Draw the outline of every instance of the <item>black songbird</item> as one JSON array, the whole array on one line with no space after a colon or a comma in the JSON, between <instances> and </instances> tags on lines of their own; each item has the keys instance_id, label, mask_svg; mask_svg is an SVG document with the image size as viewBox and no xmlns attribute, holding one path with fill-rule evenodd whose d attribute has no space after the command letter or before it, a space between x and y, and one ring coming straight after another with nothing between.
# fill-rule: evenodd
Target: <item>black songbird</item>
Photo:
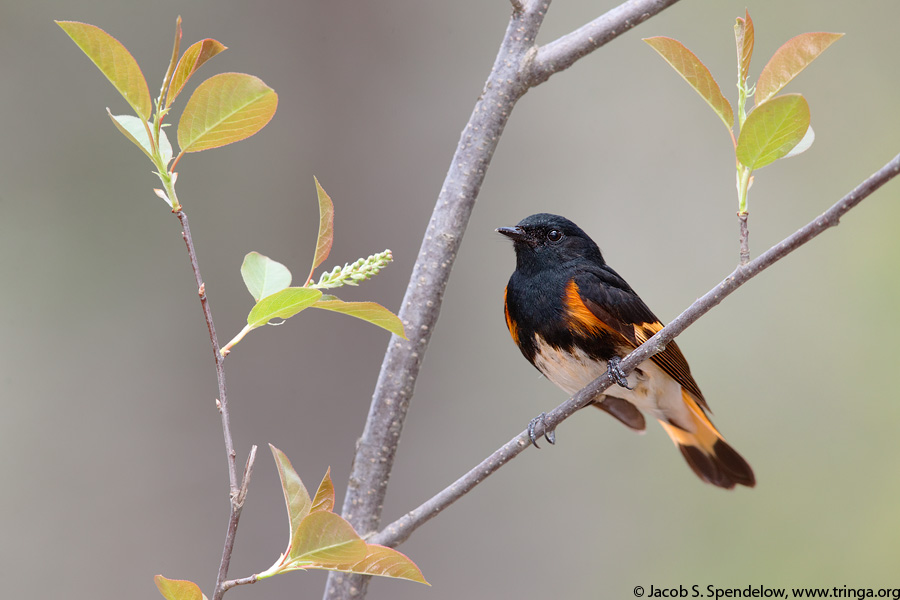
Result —
<instances>
[{"instance_id":1,"label":"black songbird","mask_svg":"<svg viewBox=\"0 0 900 600\"><path fill-rule=\"evenodd\" d=\"M579 227L564 217L542 213L527 217L514 227L500 227L497 231L513 240L517 264L505 290L505 315L510 334L524 356L551 381L571 396L609 369L616 375L619 360L664 327L637 294L604 260L596 243ZM707 416L707 404L681 351L673 341L661 352L639 365L627 379L620 377L620 385L609 388L592 403L632 429L643 432L646 423L642 411L658 419L695 473L704 481L729 490L737 484L753 487L756 481L751 467L724 439Z\"/></svg>"}]
</instances>

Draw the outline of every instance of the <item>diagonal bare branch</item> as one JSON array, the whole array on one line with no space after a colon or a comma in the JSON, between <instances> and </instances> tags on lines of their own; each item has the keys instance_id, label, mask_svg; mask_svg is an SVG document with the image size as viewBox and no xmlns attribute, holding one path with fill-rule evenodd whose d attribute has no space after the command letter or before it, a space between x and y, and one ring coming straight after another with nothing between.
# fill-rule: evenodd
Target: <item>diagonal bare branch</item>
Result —
<instances>
[{"instance_id":1,"label":"diagonal bare branch","mask_svg":"<svg viewBox=\"0 0 900 600\"><path fill-rule=\"evenodd\" d=\"M545 81L552 75L568 68L583 57L677 2L679 0L629 0L570 33L539 48L530 70L530 85L535 86Z\"/></svg>"},{"instance_id":2,"label":"diagonal bare branch","mask_svg":"<svg viewBox=\"0 0 900 600\"><path fill-rule=\"evenodd\" d=\"M739 266L719 284L696 301L664 328L626 357L619 365L626 374L661 350L679 334L749 280L828 229L838 225L840 218L864 199L900 173L900 153L893 159L822 214L751 262ZM463 496L506 463L515 457L531 444L527 429L512 439L448 487L418 507L386 527L367 541L394 547L406 540L412 532ZM615 383L607 372L565 402L547 414L545 419L546 429L551 431L563 421L588 404L601 392ZM544 426L539 423L535 430L535 437L544 435Z\"/></svg>"}]
</instances>

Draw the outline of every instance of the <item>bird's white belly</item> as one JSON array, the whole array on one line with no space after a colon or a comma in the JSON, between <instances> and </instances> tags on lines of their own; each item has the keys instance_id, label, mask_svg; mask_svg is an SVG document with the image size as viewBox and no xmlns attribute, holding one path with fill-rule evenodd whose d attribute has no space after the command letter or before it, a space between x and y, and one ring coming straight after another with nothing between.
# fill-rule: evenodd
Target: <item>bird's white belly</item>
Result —
<instances>
[{"instance_id":1,"label":"bird's white belly","mask_svg":"<svg viewBox=\"0 0 900 600\"><path fill-rule=\"evenodd\" d=\"M693 423L682 398L681 385L668 375L654 362L647 360L627 377L630 390L614 384L606 390L603 394L626 400L641 410L660 420L684 424ZM552 347L539 334L536 338L538 350L535 357L535 366L551 381L570 395L575 394L605 372L607 368L607 361L594 359L578 348L567 351Z\"/></svg>"}]
</instances>

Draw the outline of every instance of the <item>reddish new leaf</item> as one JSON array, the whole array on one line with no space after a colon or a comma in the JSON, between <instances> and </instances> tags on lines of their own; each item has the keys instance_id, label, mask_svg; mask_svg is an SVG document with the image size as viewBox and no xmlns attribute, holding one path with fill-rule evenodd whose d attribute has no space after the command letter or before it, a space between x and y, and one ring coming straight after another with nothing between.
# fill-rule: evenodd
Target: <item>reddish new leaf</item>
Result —
<instances>
[{"instance_id":1,"label":"reddish new leaf","mask_svg":"<svg viewBox=\"0 0 900 600\"><path fill-rule=\"evenodd\" d=\"M334 234L334 208L333 203L316 178L314 178L316 187L318 200L320 217L316 249L311 269L307 281L311 279L316 268L322 264L329 254L332 247Z\"/></svg>"},{"instance_id":2,"label":"reddish new leaf","mask_svg":"<svg viewBox=\"0 0 900 600\"><path fill-rule=\"evenodd\" d=\"M393 549L383 546L368 543L366 557L354 564L345 564L331 565L328 569L338 571L405 579L429 585L418 566L405 555Z\"/></svg>"},{"instance_id":3,"label":"reddish new leaf","mask_svg":"<svg viewBox=\"0 0 900 600\"><path fill-rule=\"evenodd\" d=\"M733 110L729 102L723 95L720 88L704 63L680 42L669 37L653 37L644 39L653 49L657 51L708 104L716 113L730 131L734 123Z\"/></svg>"},{"instance_id":4,"label":"reddish new leaf","mask_svg":"<svg viewBox=\"0 0 900 600\"><path fill-rule=\"evenodd\" d=\"M205 39L191 45L182 56L176 67L168 91L165 105L167 109L182 90L189 79L203 64L216 55L228 48L215 39Z\"/></svg>"},{"instance_id":5,"label":"reddish new leaf","mask_svg":"<svg viewBox=\"0 0 900 600\"><path fill-rule=\"evenodd\" d=\"M835 33L816 32L801 34L791 39L778 49L763 69L756 85L755 102L758 107L771 98L795 77L833 43L845 34Z\"/></svg>"},{"instance_id":6,"label":"reddish new leaf","mask_svg":"<svg viewBox=\"0 0 900 600\"><path fill-rule=\"evenodd\" d=\"M202 592L197 584L186 580L176 580L168 579L161 575L155 575L154 580L161 594L168 600L206 600L206 596Z\"/></svg>"},{"instance_id":7,"label":"reddish new leaf","mask_svg":"<svg viewBox=\"0 0 900 600\"><path fill-rule=\"evenodd\" d=\"M418 566L404 554L394 549L374 544L367 544L368 552L366 558L352 567L352 572L359 573L405 579L429 585Z\"/></svg>"},{"instance_id":8,"label":"reddish new leaf","mask_svg":"<svg viewBox=\"0 0 900 600\"><path fill-rule=\"evenodd\" d=\"M173 46L173 51L170 59L170 63L165 76L161 94L169 89L178 60L182 35L182 20L180 14L176 20L176 28ZM164 107L168 107L168 104L164 104Z\"/></svg>"},{"instance_id":9,"label":"reddish new leaf","mask_svg":"<svg viewBox=\"0 0 900 600\"><path fill-rule=\"evenodd\" d=\"M55 21L59 25L94 63L126 100L138 116L145 121L151 117L152 105L148 85L135 59L118 40L96 26L72 21Z\"/></svg>"},{"instance_id":10,"label":"reddish new leaf","mask_svg":"<svg viewBox=\"0 0 900 600\"><path fill-rule=\"evenodd\" d=\"M310 512L314 512L320 510L329 512L333 510L335 499L335 490L330 475L330 467L329 467L312 501Z\"/></svg>"},{"instance_id":11,"label":"reddish new leaf","mask_svg":"<svg viewBox=\"0 0 900 600\"><path fill-rule=\"evenodd\" d=\"M289 552L291 568L309 568L314 565L320 567L328 568L337 564L352 564L364 559L367 553L366 543L362 540L349 523L338 515L327 511L315 511L307 515L292 536L293 542Z\"/></svg>"},{"instance_id":12,"label":"reddish new leaf","mask_svg":"<svg viewBox=\"0 0 900 600\"><path fill-rule=\"evenodd\" d=\"M270 444L270 448L275 459L278 472L281 482L290 522L290 532L291 538L288 545L289 550L294 544L293 536L303 520L310 513L311 501L307 491L300 478L283 452Z\"/></svg>"},{"instance_id":13,"label":"reddish new leaf","mask_svg":"<svg viewBox=\"0 0 900 600\"><path fill-rule=\"evenodd\" d=\"M178 126L177 132L179 145L183 152L195 152L219 147L242 140L255 134L271 120L277 108L277 94L260 79L250 75L238 73L224 73L212 77L199 85L187 103Z\"/></svg>"},{"instance_id":14,"label":"reddish new leaf","mask_svg":"<svg viewBox=\"0 0 900 600\"><path fill-rule=\"evenodd\" d=\"M737 56L740 80L742 84L746 82L754 46L755 37L753 23L748 10L745 10L745 19L737 18L735 26L735 36L737 52Z\"/></svg>"}]
</instances>

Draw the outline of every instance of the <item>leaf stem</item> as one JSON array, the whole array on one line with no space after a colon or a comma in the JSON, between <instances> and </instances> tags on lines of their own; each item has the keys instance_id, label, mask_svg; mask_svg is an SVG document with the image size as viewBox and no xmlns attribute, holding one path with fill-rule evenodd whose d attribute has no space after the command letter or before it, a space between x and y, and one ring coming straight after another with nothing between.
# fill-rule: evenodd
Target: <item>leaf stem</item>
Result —
<instances>
[{"instance_id":1,"label":"leaf stem","mask_svg":"<svg viewBox=\"0 0 900 600\"><path fill-rule=\"evenodd\" d=\"M182 207L178 199L174 188L175 178L174 174L163 169L159 173L159 177L163 184L165 192L172 205L172 212L178 214L182 211Z\"/></svg>"},{"instance_id":2,"label":"leaf stem","mask_svg":"<svg viewBox=\"0 0 900 600\"><path fill-rule=\"evenodd\" d=\"M746 85L746 81L742 78L741 65L738 63L738 83L737 85L739 98L738 99L738 131L742 128L746 119L746 104L748 96L748 91Z\"/></svg>"},{"instance_id":3,"label":"leaf stem","mask_svg":"<svg viewBox=\"0 0 900 600\"><path fill-rule=\"evenodd\" d=\"M177 156L169 169L170 172L174 173L176 167L178 163L182 157L185 153L185 150L181 150Z\"/></svg>"},{"instance_id":4,"label":"leaf stem","mask_svg":"<svg viewBox=\"0 0 900 600\"><path fill-rule=\"evenodd\" d=\"M251 330L255 329L255 327L248 324L230 341L223 347L221 349L219 352L223 357L228 355L232 347L241 341Z\"/></svg>"},{"instance_id":5,"label":"leaf stem","mask_svg":"<svg viewBox=\"0 0 900 600\"><path fill-rule=\"evenodd\" d=\"M157 158L159 155L159 146L157 142L157 137L155 137L151 130L150 126L147 121L141 118L141 122L142 122L148 137L151 148L151 156L155 164L159 162Z\"/></svg>"}]
</instances>

